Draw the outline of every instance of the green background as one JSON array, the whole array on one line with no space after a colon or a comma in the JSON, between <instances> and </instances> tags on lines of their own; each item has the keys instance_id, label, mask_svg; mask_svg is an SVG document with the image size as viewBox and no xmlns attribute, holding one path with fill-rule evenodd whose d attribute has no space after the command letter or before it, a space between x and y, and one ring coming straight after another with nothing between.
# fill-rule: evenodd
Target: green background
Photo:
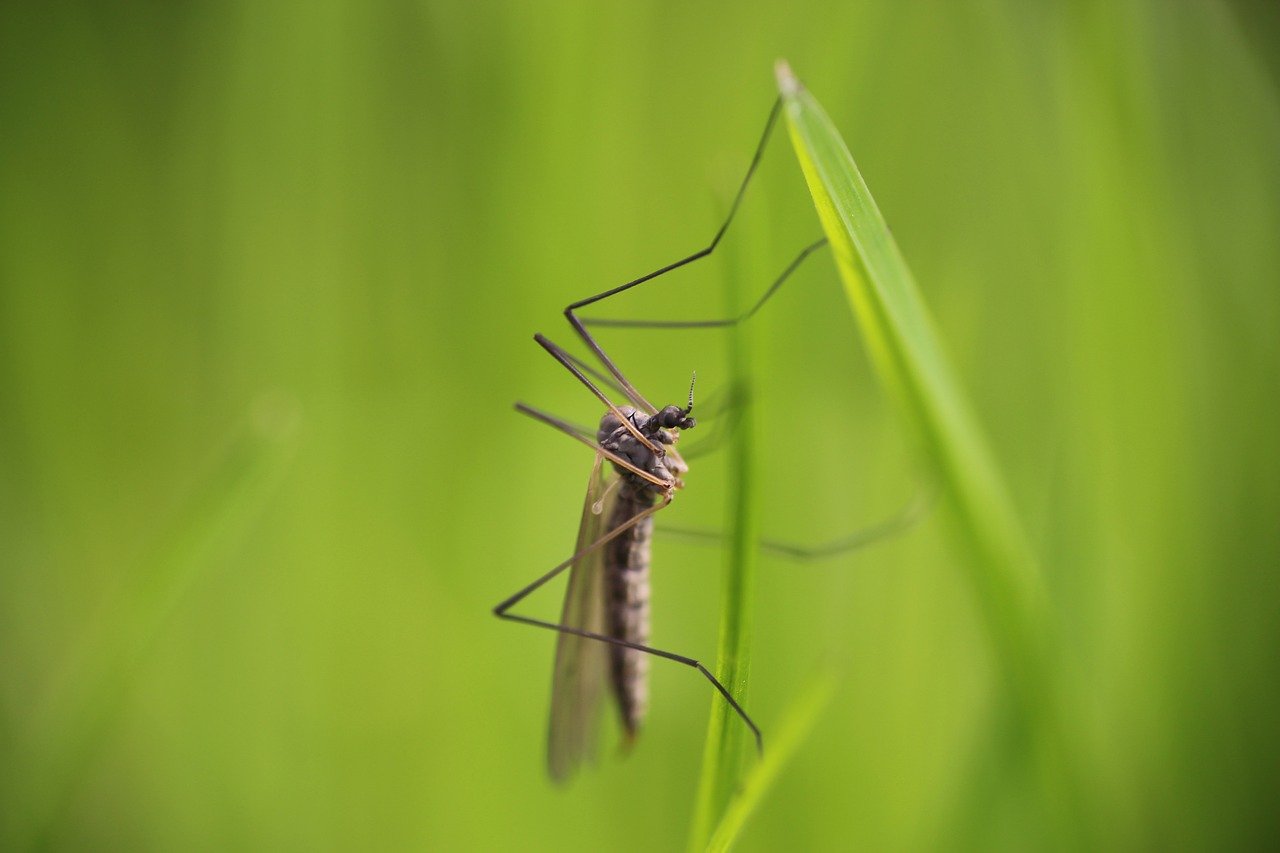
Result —
<instances>
[{"instance_id":1,"label":"green background","mask_svg":"<svg viewBox=\"0 0 1280 853\"><path fill-rule=\"evenodd\" d=\"M543 744L554 638L492 617L491 606L569 554L591 453L511 409L516 398L589 424L601 408L529 339L536 330L568 343L563 305L705 246L724 211L773 99L772 61L784 55L834 118L910 263L1007 476L1060 618L1081 797L1079 837L1121 848L1237 847L1276 841L1280 694L1280 15L1267 3L475 3L471 2L8 4L0 31L0 847L147 849L678 849L688 835L711 689L693 672L655 661L651 721L625 762L612 747L565 791L545 780ZM931 517L894 541L820 565L761 560L748 705L766 733L817 670L840 673L837 698L747 826L743 850L1040 846L1058 835L1002 715L1004 694L948 527ZM871 374L829 256L817 254L752 324L763 533L797 543L826 540L890 514L919 488L910 439ZM757 293L820 229L793 156L779 136L722 251L712 260L599 309L603 316L694 318L723 314L726 285ZM654 560L655 644L712 662L723 557L718 549L659 539ZM711 434L728 375L721 333L616 331L606 345L655 403L681 401L695 368ZM710 454L663 518L687 526L724 527L726 464ZM529 601L525 613L554 616L558 586Z\"/></svg>"}]
</instances>

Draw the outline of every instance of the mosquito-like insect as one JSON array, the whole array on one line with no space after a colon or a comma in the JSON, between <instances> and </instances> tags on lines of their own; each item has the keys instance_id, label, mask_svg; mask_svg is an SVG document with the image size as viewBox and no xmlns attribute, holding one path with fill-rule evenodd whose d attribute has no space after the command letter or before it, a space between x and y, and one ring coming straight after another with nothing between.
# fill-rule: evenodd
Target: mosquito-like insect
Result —
<instances>
[{"instance_id":1,"label":"mosquito-like insect","mask_svg":"<svg viewBox=\"0 0 1280 853\"><path fill-rule=\"evenodd\" d=\"M596 452L573 555L493 608L497 617L558 631L548 743L548 770L554 780L564 781L578 765L594 756L601 701L607 685L619 712L626 740L634 739L647 709L647 660L650 655L681 663L700 672L753 732L758 750L764 746L759 728L726 687L698 659L649 646L649 563L654 514L670 504L688 468L676 447L681 431L693 428L694 388L691 382L686 404L655 408L628 380L589 331L587 325L622 327L709 328L730 326L750 318L825 239L807 246L784 270L756 303L738 317L697 321L582 318L577 312L711 254L724 236L759 163L781 109L781 100L774 103L751 161L722 225L706 248L626 283L568 305L563 314L604 370L597 370L538 333L534 339L607 407L595 434L520 402L516 408L588 445ZM510 608L567 569L572 569L559 623L514 614ZM910 508L901 518L811 552L779 545L774 551L791 557L822 556L860 545L909 523ZM622 395L628 403L615 404L601 386Z\"/></svg>"}]
</instances>

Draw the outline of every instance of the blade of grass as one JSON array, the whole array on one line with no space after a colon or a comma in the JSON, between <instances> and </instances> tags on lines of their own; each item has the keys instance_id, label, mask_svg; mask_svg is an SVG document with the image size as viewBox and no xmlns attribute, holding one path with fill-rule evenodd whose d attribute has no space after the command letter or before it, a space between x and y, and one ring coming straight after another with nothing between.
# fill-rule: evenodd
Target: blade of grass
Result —
<instances>
[{"instance_id":1,"label":"blade of grass","mask_svg":"<svg viewBox=\"0 0 1280 853\"><path fill-rule=\"evenodd\" d=\"M854 314L881 379L918 435L969 552L964 564L996 656L1032 739L1038 776L1051 807L1060 810L1074 799L1063 736L1054 632L1044 582L994 460L942 346L926 306L891 233L837 130L816 100L801 85L785 62L778 62L777 77L792 142L834 254ZM1060 812L1063 823L1075 823Z\"/></svg>"},{"instance_id":2,"label":"blade of grass","mask_svg":"<svg viewBox=\"0 0 1280 853\"><path fill-rule=\"evenodd\" d=\"M706 850L718 853L728 850L791 757L808 736L830 703L835 691L835 679L831 673L825 671L813 679L790 704L782 716L771 739L769 750L747 775L739 791L731 800L710 838Z\"/></svg>"},{"instance_id":3,"label":"blade of grass","mask_svg":"<svg viewBox=\"0 0 1280 853\"><path fill-rule=\"evenodd\" d=\"M728 362L734 398L742 401L742 413L728 445L727 493L729 497L727 526L728 548L722 591L721 612L716 675L745 707L750 662L751 604L759 537L753 449L754 423L749 382L750 324L738 324L728 336ZM749 733L742 721L721 697L713 697L689 849L702 850L740 781L747 756ZM731 306L738 306L742 245L751 241L737 241L730 251L726 285Z\"/></svg>"}]
</instances>

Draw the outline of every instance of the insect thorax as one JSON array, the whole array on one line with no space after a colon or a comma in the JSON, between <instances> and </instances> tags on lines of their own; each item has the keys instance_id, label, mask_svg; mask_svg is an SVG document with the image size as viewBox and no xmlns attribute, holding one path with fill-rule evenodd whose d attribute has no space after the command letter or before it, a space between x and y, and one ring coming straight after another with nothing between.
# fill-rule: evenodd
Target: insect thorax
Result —
<instances>
[{"instance_id":1,"label":"insect thorax","mask_svg":"<svg viewBox=\"0 0 1280 853\"><path fill-rule=\"evenodd\" d=\"M597 435L600 446L642 470L674 486L679 483L679 477L687 471L687 466L675 455L657 455L634 435L612 411L607 411L601 419ZM630 406L619 406L618 410L640 434L659 447L673 445L678 437L679 431L662 427L660 419L667 410L651 416ZM662 491L658 487L614 462L615 471L635 485L643 486L654 491ZM692 418L685 418L686 428L693 426ZM679 413L679 407L667 407Z\"/></svg>"}]
</instances>

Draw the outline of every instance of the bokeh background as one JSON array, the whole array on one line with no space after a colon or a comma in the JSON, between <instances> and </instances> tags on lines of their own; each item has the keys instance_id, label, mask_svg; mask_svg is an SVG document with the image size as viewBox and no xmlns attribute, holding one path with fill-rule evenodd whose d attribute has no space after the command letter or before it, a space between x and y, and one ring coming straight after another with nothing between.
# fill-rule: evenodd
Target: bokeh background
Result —
<instances>
[{"instance_id":1,"label":"bokeh background","mask_svg":"<svg viewBox=\"0 0 1280 853\"><path fill-rule=\"evenodd\" d=\"M894 3L56 2L5 5L0 35L0 847L78 849L678 849L687 837L711 690L691 671L655 663L651 722L630 756L605 748L600 764L562 791L545 780L542 752L554 638L492 617L490 607L568 554L591 461L586 449L511 410L518 398L589 424L600 407L529 340L536 330L567 341L563 305L702 247L719 222L773 99L772 61L785 55L838 124L914 271L1008 478L1061 620L1085 837L1114 848L1232 848L1276 843L1280 697L1280 12L1266 2ZM1000 718L1005 696L948 528L932 516L892 542L819 565L761 561L748 704L767 734L815 671L839 672L837 698L750 821L744 850L1042 846L1058 836ZM754 322L751 338L764 533L797 543L826 540L890 514L919 488L911 441L873 379L829 257L817 255ZM694 318L723 313L727 281L758 291L820 230L793 156L780 135L723 250L710 262L601 308L608 316ZM710 662L715 654L720 550L661 538L655 546L655 642ZM637 383L660 402L681 400L695 368L710 433L726 395L724 335L616 330L605 339ZM724 527L726 463L709 454L665 517L686 526ZM526 613L555 615L559 587L530 602Z\"/></svg>"}]
</instances>

